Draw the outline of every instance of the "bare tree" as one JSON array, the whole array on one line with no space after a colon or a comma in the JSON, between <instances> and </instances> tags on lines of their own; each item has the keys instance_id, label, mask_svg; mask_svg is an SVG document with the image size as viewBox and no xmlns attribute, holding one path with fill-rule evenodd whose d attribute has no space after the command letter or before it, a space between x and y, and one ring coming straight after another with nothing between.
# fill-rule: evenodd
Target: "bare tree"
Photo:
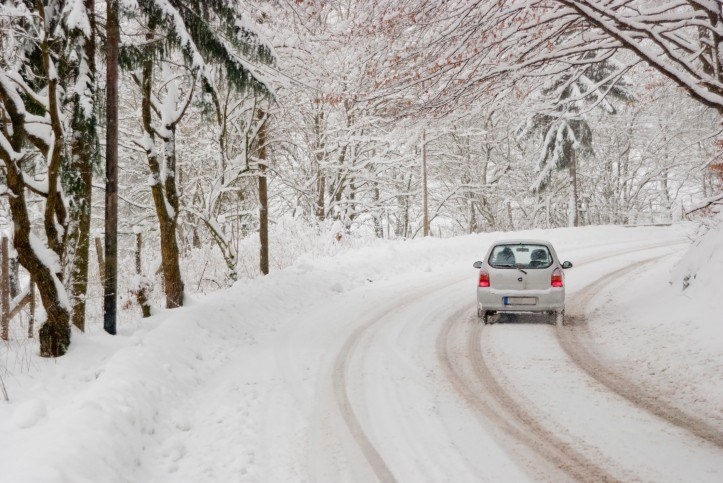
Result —
<instances>
[{"instance_id":1,"label":"bare tree","mask_svg":"<svg viewBox=\"0 0 723 483\"><path fill-rule=\"evenodd\" d=\"M633 52L641 59L687 91L693 98L723 115L723 4L719 1L693 0L670 0L652 3L631 0L613 3L603 0L556 0L571 14L584 19L594 27L600 39L589 47L593 48L613 40L620 46Z\"/></svg>"},{"instance_id":2,"label":"bare tree","mask_svg":"<svg viewBox=\"0 0 723 483\"><path fill-rule=\"evenodd\" d=\"M60 183L66 139L63 123L63 88L57 71L64 61L54 53L67 40L62 11L41 8L35 13L23 10L24 6L2 12L4 18L10 19L8 27L3 29L4 47L0 77L0 165L6 186L9 207L14 229L13 241L20 263L35 279L48 318L39 331L40 354L48 358L64 355L70 344L70 317L71 307L62 281L62 261L65 251L67 236L67 210ZM45 240L41 240L34 232L28 197L44 198L43 225ZM38 166L43 167L45 175L35 172Z\"/></svg>"},{"instance_id":3,"label":"bare tree","mask_svg":"<svg viewBox=\"0 0 723 483\"><path fill-rule=\"evenodd\" d=\"M403 2L381 32L393 39L406 35L404 44L397 43L395 55L384 54L379 82L386 88L375 95L388 95L402 92L410 86L422 87L423 93L419 99L424 106L438 108L471 101L488 102L493 98L510 94L523 97L531 86L536 89L536 82L527 85L524 81L576 69L582 64L594 64L610 58L621 49L628 50L683 88L695 99L723 114L723 7L719 1L693 0L662 0L658 2L639 0L526 0L488 1L468 0L450 5L446 2ZM609 84L625 72L629 66L624 66L600 82ZM398 23L392 28L387 25L395 19ZM409 42L410 38L420 40L415 43ZM495 91L489 90L495 81Z\"/></svg>"},{"instance_id":4,"label":"bare tree","mask_svg":"<svg viewBox=\"0 0 723 483\"><path fill-rule=\"evenodd\" d=\"M145 42L128 48L128 63L140 69L141 75L135 79L140 88L142 96L141 112L143 135L137 142L146 153L151 180L151 191L160 229L161 255L167 308L183 306L184 286L180 265L180 257L177 230L181 204L179 198L178 180L179 176L176 143L177 128L193 99L194 89L199 82L208 90L213 90L213 71L222 70L230 86L241 92L251 91L266 95L270 94L268 87L250 67L249 59L265 64L273 63L273 56L269 47L245 23L231 1L203 2L196 0L174 0L169 2L155 0L140 3L136 16L144 33ZM184 99L171 64L179 64L189 71L191 79ZM153 90L154 74L159 58L163 65L163 83L161 88L165 93L162 103ZM164 147L160 151L156 145L158 138Z\"/></svg>"}]
</instances>

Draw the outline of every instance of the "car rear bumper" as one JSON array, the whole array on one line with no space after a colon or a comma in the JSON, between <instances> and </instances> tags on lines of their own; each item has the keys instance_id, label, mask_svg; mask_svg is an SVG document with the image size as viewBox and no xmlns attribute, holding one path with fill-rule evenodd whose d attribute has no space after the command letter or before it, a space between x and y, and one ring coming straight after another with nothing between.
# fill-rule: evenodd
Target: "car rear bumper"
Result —
<instances>
[{"instance_id":1,"label":"car rear bumper","mask_svg":"<svg viewBox=\"0 0 723 483\"><path fill-rule=\"evenodd\" d=\"M484 311L505 312L548 312L552 311L563 310L565 305L565 291L561 288L551 288L547 290L498 290L487 288L477 288L477 294L478 308Z\"/></svg>"}]
</instances>

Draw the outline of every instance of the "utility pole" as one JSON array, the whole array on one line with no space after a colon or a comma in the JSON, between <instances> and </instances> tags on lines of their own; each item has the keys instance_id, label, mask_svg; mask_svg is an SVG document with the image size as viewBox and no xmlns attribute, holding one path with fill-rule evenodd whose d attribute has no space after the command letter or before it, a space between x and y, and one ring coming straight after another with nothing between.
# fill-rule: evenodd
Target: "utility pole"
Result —
<instances>
[{"instance_id":1,"label":"utility pole","mask_svg":"<svg viewBox=\"0 0 723 483\"><path fill-rule=\"evenodd\" d=\"M568 225L574 227L579 227L579 203L578 196L577 167L576 152L574 147L570 147L569 162L569 172L571 188Z\"/></svg>"},{"instance_id":2,"label":"utility pole","mask_svg":"<svg viewBox=\"0 0 723 483\"><path fill-rule=\"evenodd\" d=\"M422 168L422 180L423 202L423 236L425 237L429 236L430 229L428 207L428 191L427 168L426 138L426 130L423 130L421 140Z\"/></svg>"},{"instance_id":3,"label":"utility pole","mask_svg":"<svg viewBox=\"0 0 723 483\"><path fill-rule=\"evenodd\" d=\"M266 135L266 124L268 120L266 112L260 109L258 113L258 118L261 122L258 133L258 167L259 171L258 184L259 208L259 230L260 252L260 270L263 275L269 274L269 258L268 205L267 164Z\"/></svg>"},{"instance_id":4,"label":"utility pole","mask_svg":"<svg viewBox=\"0 0 723 483\"><path fill-rule=\"evenodd\" d=\"M104 330L112 335L116 335L117 301L117 237L118 215L117 194L118 174L117 170L118 160L118 99L119 23L118 0L107 0L107 15L106 110L106 178L105 201L105 243L104 296Z\"/></svg>"}]
</instances>

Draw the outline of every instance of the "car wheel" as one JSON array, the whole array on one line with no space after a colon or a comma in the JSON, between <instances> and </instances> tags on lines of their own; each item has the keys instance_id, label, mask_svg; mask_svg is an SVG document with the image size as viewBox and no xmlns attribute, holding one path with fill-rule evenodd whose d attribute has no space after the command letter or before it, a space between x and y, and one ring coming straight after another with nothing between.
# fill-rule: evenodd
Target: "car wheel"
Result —
<instances>
[{"instance_id":1,"label":"car wheel","mask_svg":"<svg viewBox=\"0 0 723 483\"><path fill-rule=\"evenodd\" d=\"M563 326L564 324L564 310L560 310L555 312L555 321L557 326Z\"/></svg>"},{"instance_id":2,"label":"car wheel","mask_svg":"<svg viewBox=\"0 0 723 483\"><path fill-rule=\"evenodd\" d=\"M490 324L489 320L490 316L489 312L484 310L480 308L477 309L477 314L480 321L484 324Z\"/></svg>"}]
</instances>

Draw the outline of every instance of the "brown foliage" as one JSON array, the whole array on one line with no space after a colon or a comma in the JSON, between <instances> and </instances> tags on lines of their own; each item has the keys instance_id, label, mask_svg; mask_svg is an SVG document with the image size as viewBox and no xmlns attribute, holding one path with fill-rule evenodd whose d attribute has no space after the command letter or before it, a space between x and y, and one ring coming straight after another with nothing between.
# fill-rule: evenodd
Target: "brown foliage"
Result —
<instances>
[{"instance_id":1,"label":"brown foliage","mask_svg":"<svg viewBox=\"0 0 723 483\"><path fill-rule=\"evenodd\" d=\"M718 162L720 163L714 163L709 166L709 170L713 172L714 176L716 176L721 183L723 183L723 162Z\"/></svg>"}]
</instances>

